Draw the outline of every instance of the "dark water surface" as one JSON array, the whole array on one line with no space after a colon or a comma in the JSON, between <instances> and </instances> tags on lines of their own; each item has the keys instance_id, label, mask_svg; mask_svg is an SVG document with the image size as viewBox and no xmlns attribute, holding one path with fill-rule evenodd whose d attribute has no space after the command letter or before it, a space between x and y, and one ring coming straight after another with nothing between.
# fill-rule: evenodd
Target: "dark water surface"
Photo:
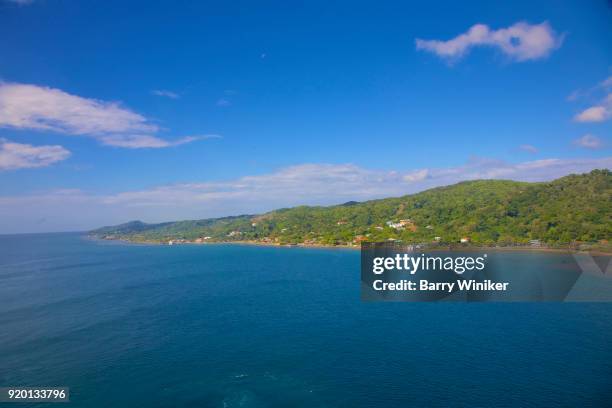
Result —
<instances>
[{"instance_id":1,"label":"dark water surface","mask_svg":"<svg viewBox=\"0 0 612 408\"><path fill-rule=\"evenodd\" d=\"M72 407L350 407L541 406L545 407L612 406L612 303L582 303L456 304L442 303L360 303L359 251L335 249L277 248L229 245L173 246L144 246L87 240L78 234L44 234L36 235L0 236L0 386L70 386Z\"/></svg>"}]
</instances>

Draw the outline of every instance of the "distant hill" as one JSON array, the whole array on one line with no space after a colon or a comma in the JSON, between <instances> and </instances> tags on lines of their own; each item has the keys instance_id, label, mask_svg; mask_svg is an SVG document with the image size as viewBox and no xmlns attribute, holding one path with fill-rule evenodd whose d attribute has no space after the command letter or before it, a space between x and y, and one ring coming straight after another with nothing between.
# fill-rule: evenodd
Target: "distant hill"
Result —
<instances>
[{"instance_id":1,"label":"distant hill","mask_svg":"<svg viewBox=\"0 0 612 408\"><path fill-rule=\"evenodd\" d=\"M113 227L105 227L90 232L96 236L108 239L124 239L149 242L186 241L210 242L251 241L285 244L349 245L363 241L380 241L395 239L408 243L438 242L443 244L459 242L461 238L468 238L472 243L482 245L503 245L526 244L533 240L552 246L575 242L605 242L612 237L612 171L605 169L579 175L570 175L550 182L532 183L501 180L484 180L468 181L397 198L391 198L361 202L349 202L335 206L302 206L272 211L264 214L151 224L135 221Z\"/></svg>"}]
</instances>

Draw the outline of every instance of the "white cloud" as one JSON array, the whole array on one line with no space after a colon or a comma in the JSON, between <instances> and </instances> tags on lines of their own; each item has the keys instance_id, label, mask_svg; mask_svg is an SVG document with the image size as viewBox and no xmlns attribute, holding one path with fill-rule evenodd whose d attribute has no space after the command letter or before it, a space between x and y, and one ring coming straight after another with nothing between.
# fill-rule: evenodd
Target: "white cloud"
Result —
<instances>
[{"instance_id":1,"label":"white cloud","mask_svg":"<svg viewBox=\"0 0 612 408\"><path fill-rule=\"evenodd\" d=\"M137 219L153 222L172 220L204 218L249 213L259 213L278 208L305 204L310 205L327 205L350 201L399 196L465 180L482 179L508 179L528 181L546 181L572 173L584 173L596 168L612 168L612 157L594 159L546 159L513 164L491 159L473 159L461 166L446 168L426 168L403 172L367 169L351 164L305 164L284 168L268 174L241 177L233 180L184 183L103 195L89 194L82 191L66 190L23 196L0 196L0 225L3 232L40 231L42 227L32 221L43 217L49 221L43 225L46 230L85 229Z\"/></svg>"},{"instance_id":2,"label":"white cloud","mask_svg":"<svg viewBox=\"0 0 612 408\"><path fill-rule=\"evenodd\" d=\"M95 100L70 94L58 89L26 84L8 83L0 83L0 127L46 131L74 135L81 135L95 138L105 145L129 148L159 148L179 145L202 139L202 137L186 137L173 141L167 141L155 135L161 129L145 117L122 106L118 103Z\"/></svg>"},{"instance_id":3,"label":"white cloud","mask_svg":"<svg viewBox=\"0 0 612 408\"><path fill-rule=\"evenodd\" d=\"M592 149L601 149L604 145L603 141L598 137L590 134L586 134L581 137L575 140L574 143L575 145L583 148Z\"/></svg>"},{"instance_id":4,"label":"white cloud","mask_svg":"<svg viewBox=\"0 0 612 408\"><path fill-rule=\"evenodd\" d=\"M72 154L62 146L54 145L35 146L28 144L22 144L13 142L0 138L0 171L27 168L45 167L57 162L67 159Z\"/></svg>"},{"instance_id":5,"label":"white cloud","mask_svg":"<svg viewBox=\"0 0 612 408\"><path fill-rule=\"evenodd\" d=\"M105 202L114 204L121 203L139 206L160 206L189 205L194 202L225 202L235 200L240 204L279 201L279 206L296 205L304 203L327 203L339 200L389 195L398 192L390 181L401 184L402 176L396 172L367 170L351 164L338 165L324 164L303 164L285 168L273 173L255 176L247 176L229 181L201 182L163 186L148 190L126 192L106 197Z\"/></svg>"},{"instance_id":6,"label":"white cloud","mask_svg":"<svg viewBox=\"0 0 612 408\"><path fill-rule=\"evenodd\" d=\"M532 145L526 144L524 144L519 146L519 149L530 153L534 153L534 154L539 152L539 149L536 147Z\"/></svg>"},{"instance_id":7,"label":"white cloud","mask_svg":"<svg viewBox=\"0 0 612 408\"><path fill-rule=\"evenodd\" d=\"M442 58L453 61L459 59L468 53L473 47L482 46L487 46L496 48L511 59L515 61L524 61L544 58L561 45L563 37L556 34L547 22L533 25L523 22L519 22L509 27L496 30L491 30L486 24L477 24L473 26L466 32L446 41L416 39L416 49L431 52Z\"/></svg>"},{"instance_id":8,"label":"white cloud","mask_svg":"<svg viewBox=\"0 0 612 408\"><path fill-rule=\"evenodd\" d=\"M424 180L429 176L429 170L427 169L420 169L422 170L417 170L406 174L403 176L403 180L407 182L416 182Z\"/></svg>"},{"instance_id":9,"label":"white cloud","mask_svg":"<svg viewBox=\"0 0 612 408\"><path fill-rule=\"evenodd\" d=\"M579 122L600 122L606 120L609 115L609 113L605 107L601 106L594 106L589 108L588 108L575 116L575 120Z\"/></svg>"},{"instance_id":10,"label":"white cloud","mask_svg":"<svg viewBox=\"0 0 612 408\"><path fill-rule=\"evenodd\" d=\"M599 95L600 101L592 106L589 107L574 116L574 121L586 123L602 122L612 118L612 93L610 93L610 89L612 89L612 76L608 77L594 86L585 91L578 90L573 92L567 99L569 101L573 101L582 98L591 96L594 94Z\"/></svg>"},{"instance_id":11,"label":"white cloud","mask_svg":"<svg viewBox=\"0 0 612 408\"><path fill-rule=\"evenodd\" d=\"M607 120L612 117L612 93L610 93L597 105L588 108L578 114L573 119L578 122L602 122Z\"/></svg>"},{"instance_id":12,"label":"white cloud","mask_svg":"<svg viewBox=\"0 0 612 408\"><path fill-rule=\"evenodd\" d=\"M121 106L114 102L107 102L84 98L67 93L58 89L26 84L2 83L0 87L0 126L22 129L29 129L44 130L77 135L93 135L124 132L154 132L158 130L157 126L148 122L146 118Z\"/></svg>"},{"instance_id":13,"label":"white cloud","mask_svg":"<svg viewBox=\"0 0 612 408\"><path fill-rule=\"evenodd\" d=\"M172 99L179 99L180 95L177 93L171 91L165 90L153 90L152 89L151 94L158 96L166 97Z\"/></svg>"}]
</instances>

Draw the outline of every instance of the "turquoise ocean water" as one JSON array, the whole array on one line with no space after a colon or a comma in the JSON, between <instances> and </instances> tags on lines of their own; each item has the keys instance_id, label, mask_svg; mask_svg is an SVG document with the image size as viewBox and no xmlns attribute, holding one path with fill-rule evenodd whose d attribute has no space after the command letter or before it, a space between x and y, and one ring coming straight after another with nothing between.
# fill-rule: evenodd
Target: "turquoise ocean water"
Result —
<instances>
[{"instance_id":1,"label":"turquoise ocean water","mask_svg":"<svg viewBox=\"0 0 612 408\"><path fill-rule=\"evenodd\" d=\"M499 406L544 407L612 406L612 303L479 303L364 303L360 302L359 251L336 249L277 248L233 245L151 246L89 240L78 234L42 234L34 235L0 236L0 386L70 386L72 407L476 407ZM556 255L536 254L533 262Z\"/></svg>"}]
</instances>

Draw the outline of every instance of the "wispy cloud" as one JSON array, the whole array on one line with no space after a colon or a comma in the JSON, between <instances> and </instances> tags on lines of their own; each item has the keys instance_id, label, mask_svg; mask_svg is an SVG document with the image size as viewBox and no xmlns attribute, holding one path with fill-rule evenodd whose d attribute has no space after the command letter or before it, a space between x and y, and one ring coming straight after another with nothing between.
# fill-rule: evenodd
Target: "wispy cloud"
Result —
<instances>
[{"instance_id":1,"label":"wispy cloud","mask_svg":"<svg viewBox=\"0 0 612 408\"><path fill-rule=\"evenodd\" d=\"M539 149L536 147L532 145L528 144L524 144L519 146L519 149L534 154L539 152Z\"/></svg>"},{"instance_id":2,"label":"wispy cloud","mask_svg":"<svg viewBox=\"0 0 612 408\"><path fill-rule=\"evenodd\" d=\"M160 130L158 126L140 114L122 106L116 102L107 102L73 95L58 89L27 84L11 83L0 83L0 127L46 131L74 135L80 135L95 138L105 145L133 148L155 148L172 146L198 140L198 138L180 138L180 142L164 140L156 135Z\"/></svg>"},{"instance_id":3,"label":"wispy cloud","mask_svg":"<svg viewBox=\"0 0 612 408\"><path fill-rule=\"evenodd\" d=\"M598 137L590 134L586 134L581 137L577 139L573 142L576 146L583 148L590 149L600 149L604 147L604 142Z\"/></svg>"},{"instance_id":4,"label":"wispy cloud","mask_svg":"<svg viewBox=\"0 0 612 408\"><path fill-rule=\"evenodd\" d=\"M591 96L593 93L604 90L604 91L612 89L612 76L610 76L592 87L584 89L577 89L570 93L566 98L567 101L572 102Z\"/></svg>"},{"instance_id":5,"label":"wispy cloud","mask_svg":"<svg viewBox=\"0 0 612 408\"><path fill-rule=\"evenodd\" d=\"M105 197L105 203L126 203L139 206L171 206L187 204L238 200L242 203L268 202L275 207L304 204L324 204L337 203L347 200L359 200L402 195L419 191L428 188L474 179L507 179L531 181L548 180L574 172L585 172L597 168L612 168L612 157L601 159L546 159L512 164L493 159L473 158L463 166L447 168L427 168L404 172L366 169L352 164L305 164L288 167L273 173L255 176L247 176L232 181L176 184L146 190L127 192Z\"/></svg>"},{"instance_id":6,"label":"wispy cloud","mask_svg":"<svg viewBox=\"0 0 612 408\"><path fill-rule=\"evenodd\" d=\"M612 168L612 157L594 159L549 159L530 161L514 164L492 159L476 158L461 166L446 168L423 168L404 172L368 169L351 164L305 164L288 167L271 173L222 181L205 181L167 185L146 189L120 192L106 195L96 195L77 190L63 190L24 196L0 196L0 225L7 225L3 229L10 230L12 220L16 214L20 220L44 217L49 220L44 227L51 229L60 224L65 228L84 229L138 218L148 221L158 221L209 217L247 213L258 213L277 208L304 204L315 205L325 205L354 200L363 200L403 195L434 187L466 180L481 179L508 179L528 181L545 181L572 173L584 173L596 168ZM15 224L14 228L23 232L24 228L39 229L38 225ZM87 214L82 210L85 205L88 209Z\"/></svg>"},{"instance_id":7,"label":"wispy cloud","mask_svg":"<svg viewBox=\"0 0 612 408\"><path fill-rule=\"evenodd\" d=\"M30 4L34 2L34 0L6 0L7 2L14 3L21 5L26 5Z\"/></svg>"},{"instance_id":8,"label":"wispy cloud","mask_svg":"<svg viewBox=\"0 0 612 408\"><path fill-rule=\"evenodd\" d=\"M231 106L231 102L229 99L225 98L221 98L217 100L216 105L220 107L226 107Z\"/></svg>"},{"instance_id":9,"label":"wispy cloud","mask_svg":"<svg viewBox=\"0 0 612 408\"><path fill-rule=\"evenodd\" d=\"M0 138L0 171L7 170L13 170L27 168L32 168L45 167L57 162L67 159L72 154L60 145L51 145L35 146L28 144L24 144L12 142L6 139Z\"/></svg>"},{"instance_id":10,"label":"wispy cloud","mask_svg":"<svg viewBox=\"0 0 612 408\"><path fill-rule=\"evenodd\" d=\"M180 95L177 93L171 91L165 90L153 90L152 89L151 94L158 96L165 97L172 99L179 99Z\"/></svg>"},{"instance_id":11,"label":"wispy cloud","mask_svg":"<svg viewBox=\"0 0 612 408\"><path fill-rule=\"evenodd\" d=\"M568 102L572 102L576 101L581 98L584 93L585 92L580 89L579 89L572 91L566 98L566 99Z\"/></svg>"},{"instance_id":12,"label":"wispy cloud","mask_svg":"<svg viewBox=\"0 0 612 408\"><path fill-rule=\"evenodd\" d=\"M100 137L100 140L102 144L110 146L136 149L143 148L162 148L181 145L193 142L199 140L214 138L218 138L221 136L215 135L187 136L174 140L167 140L148 135L109 135Z\"/></svg>"},{"instance_id":13,"label":"wispy cloud","mask_svg":"<svg viewBox=\"0 0 612 408\"><path fill-rule=\"evenodd\" d=\"M533 25L525 22L519 22L509 27L493 30L484 24L473 25L468 31L448 40L432 40L416 39L416 49L431 52L442 58L451 61L455 61L466 55L473 47L484 46L496 48L512 60L519 62L544 58L561 45L564 36L556 34L547 22Z\"/></svg>"}]
</instances>

